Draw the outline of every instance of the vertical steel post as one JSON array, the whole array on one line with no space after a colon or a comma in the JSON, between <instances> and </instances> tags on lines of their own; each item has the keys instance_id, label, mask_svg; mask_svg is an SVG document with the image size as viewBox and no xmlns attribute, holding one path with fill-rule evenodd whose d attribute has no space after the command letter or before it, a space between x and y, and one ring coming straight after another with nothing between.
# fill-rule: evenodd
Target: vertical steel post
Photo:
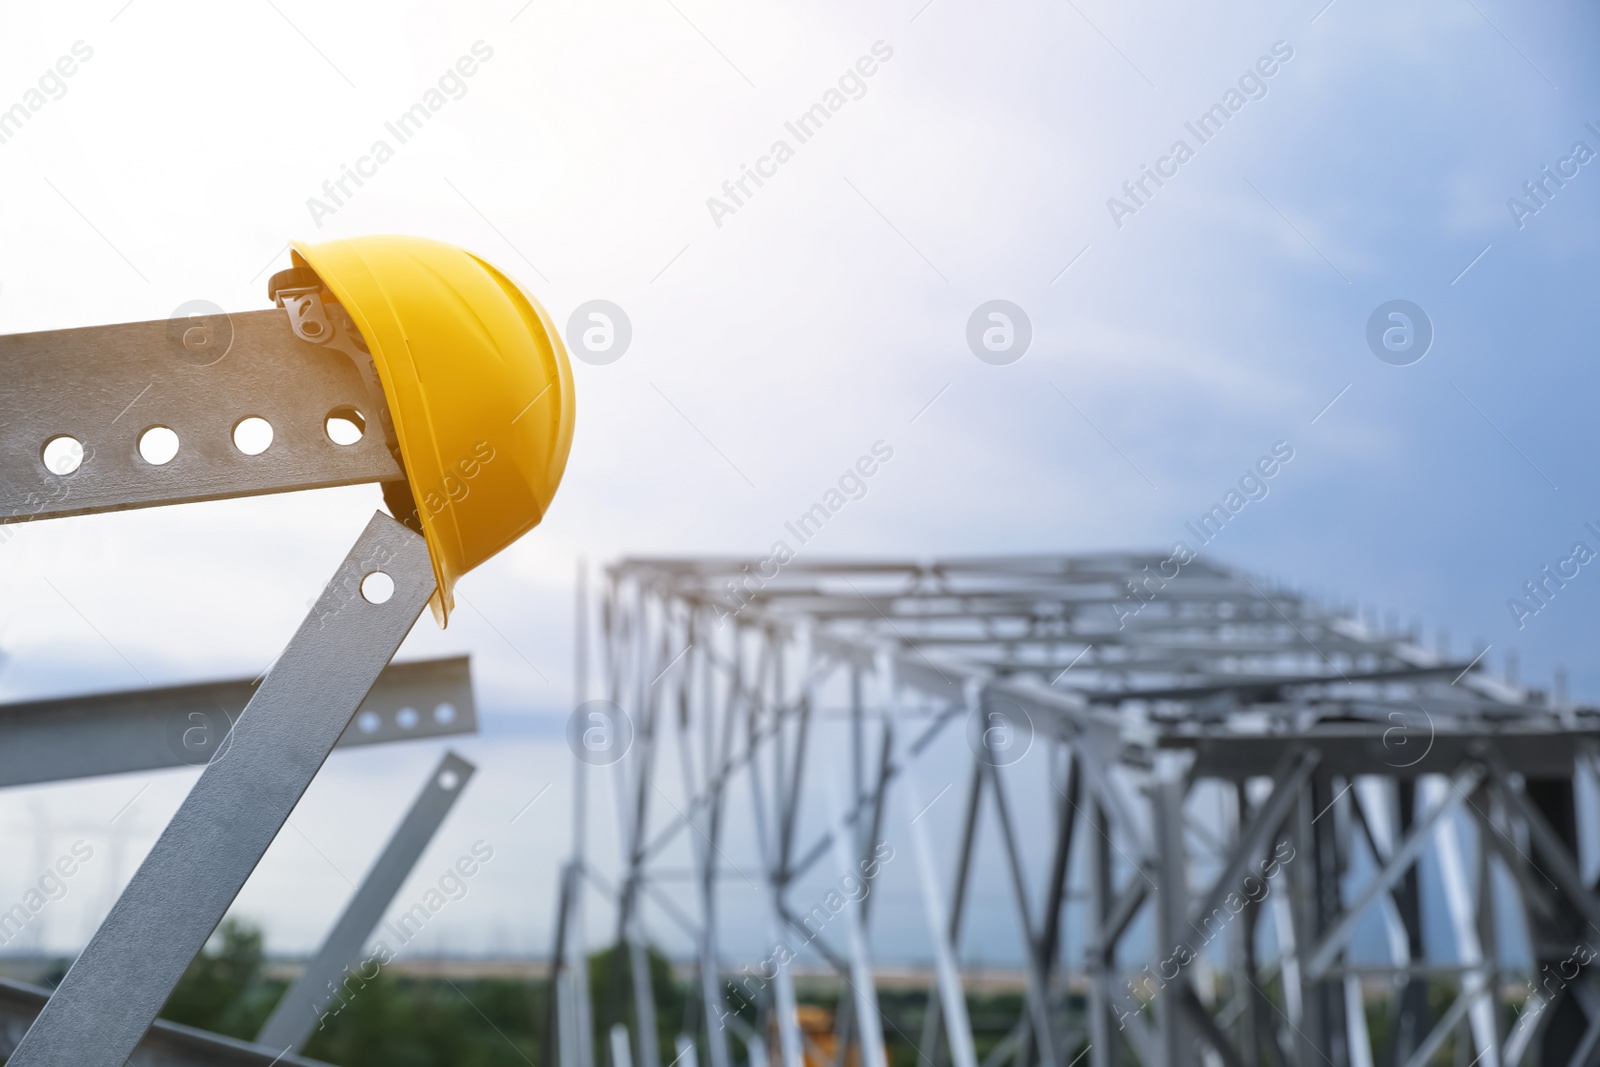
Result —
<instances>
[{"instance_id":1,"label":"vertical steel post","mask_svg":"<svg viewBox=\"0 0 1600 1067\"><path fill-rule=\"evenodd\" d=\"M993 748L986 745L986 750L991 758L985 765L1001 829L1002 841L1007 858L1012 894L1028 962L1026 996L1027 1015L1043 1064L1047 1067L1057 1067L1054 1029L1050 1010L1049 989L1040 964L1038 935L1031 918L1020 852L999 774L999 769L993 761Z\"/></svg>"},{"instance_id":2,"label":"vertical steel post","mask_svg":"<svg viewBox=\"0 0 1600 1067\"><path fill-rule=\"evenodd\" d=\"M576 865L570 860L560 868L558 898L554 923L554 942L548 970L548 995L545 1030L541 1042L541 1057L547 1064L560 1063L561 1067L577 1067L576 1058L577 1052L573 1033L571 975L564 967L569 918L571 912L573 891L577 888Z\"/></svg>"},{"instance_id":3,"label":"vertical steel post","mask_svg":"<svg viewBox=\"0 0 1600 1067\"><path fill-rule=\"evenodd\" d=\"M647 950L636 930L630 934L626 944L632 979L635 1005L635 1021L638 1032L639 1057L642 1067L658 1067L660 1060L658 1027L656 1017L652 978Z\"/></svg>"},{"instance_id":4,"label":"vertical steel post","mask_svg":"<svg viewBox=\"0 0 1600 1067\"><path fill-rule=\"evenodd\" d=\"M783 896L786 864L776 840L782 817L777 801L769 819L759 752L763 709L760 695L766 672L759 668L756 683L757 699L750 703L746 718L752 810L758 846L766 873L769 939L773 947L772 993L767 1005L775 1017L782 1067L806 1067L798 1023L797 1007L787 953L780 956L777 949L786 944ZM773 718L775 761L781 768L783 725L780 699L771 710ZM736 630L732 655L736 680L742 678L743 664L742 643ZM767 665L767 647L762 644L762 665ZM775 786L774 795L781 797L782 789Z\"/></svg>"},{"instance_id":5,"label":"vertical steel post","mask_svg":"<svg viewBox=\"0 0 1600 1067\"><path fill-rule=\"evenodd\" d=\"M1343 912L1342 873L1345 867L1334 809L1337 795L1332 775L1319 772L1313 777L1310 792L1312 803L1310 834L1315 849L1310 857L1316 864L1315 898L1316 906L1315 927L1319 935L1339 920ZM1324 977L1318 983L1318 1003L1325 1043L1323 1051L1334 1063L1343 1067L1350 1061L1343 982L1340 978Z\"/></svg>"},{"instance_id":6,"label":"vertical steel post","mask_svg":"<svg viewBox=\"0 0 1600 1067\"><path fill-rule=\"evenodd\" d=\"M1090 985L1089 1008L1090 1067L1116 1067L1121 1061L1119 1028L1116 1024L1113 986L1116 964L1116 941L1108 935L1106 925L1115 900L1109 821L1097 797L1088 796L1087 816L1092 832L1089 854L1090 930L1086 956Z\"/></svg>"},{"instance_id":7,"label":"vertical steel post","mask_svg":"<svg viewBox=\"0 0 1600 1067\"><path fill-rule=\"evenodd\" d=\"M626 876L630 906L627 922L620 926L619 950L626 943L632 981L639 1067L660 1067L659 1038L653 982L642 926L640 889L647 874L643 870L646 833L650 808L650 792L654 790L656 728L659 720L658 706L651 677L656 667L648 660L651 633L649 605L642 600L636 606L635 624L641 630L634 681L640 721L637 737L637 768L632 780L637 795L629 831L629 859ZM664 661L663 637L657 636L657 663Z\"/></svg>"},{"instance_id":8,"label":"vertical steel post","mask_svg":"<svg viewBox=\"0 0 1600 1067\"><path fill-rule=\"evenodd\" d=\"M888 1067L884 1044L881 1018L866 940L862 906L868 898L864 897L855 908L846 907L850 981L855 1009L855 1029L859 1032L863 1067ZM853 835L846 833L846 825L834 812L833 850L841 878L857 875ZM825 794L831 801L834 797L832 782L825 785ZM837 810L839 804L829 805Z\"/></svg>"},{"instance_id":9,"label":"vertical steel post","mask_svg":"<svg viewBox=\"0 0 1600 1067\"><path fill-rule=\"evenodd\" d=\"M1283 877L1285 892L1271 894L1267 900L1272 909L1282 965L1284 999L1289 1028L1282 1043L1286 1052L1293 1048L1295 1055L1285 1057L1292 1062L1323 1055L1320 1030L1315 1034L1308 1032L1316 1027L1316 1014L1308 956L1316 942L1315 905L1315 868L1310 821L1314 813L1308 784L1301 792L1285 829L1296 852Z\"/></svg>"},{"instance_id":10,"label":"vertical steel post","mask_svg":"<svg viewBox=\"0 0 1600 1067\"><path fill-rule=\"evenodd\" d=\"M1188 899L1182 819L1185 784L1179 777L1163 777L1151 785L1151 797L1159 871L1155 900L1156 934L1152 972L1164 983L1156 994L1162 1067L1185 1067L1193 1061L1193 1039L1183 1005L1189 979L1175 965L1190 950L1188 932ZM1178 972L1168 979L1167 970Z\"/></svg>"},{"instance_id":11,"label":"vertical steel post","mask_svg":"<svg viewBox=\"0 0 1600 1067\"><path fill-rule=\"evenodd\" d=\"M1458 960L1466 968L1461 977L1461 996L1471 998L1464 1031L1470 1042L1458 1042L1458 1047L1465 1048L1469 1043L1477 1051L1470 1058L1477 1067L1500 1067L1496 1037L1495 1006L1486 996L1493 992L1486 979L1483 948L1478 935L1477 920L1471 898L1472 894L1458 833L1459 816L1453 816L1441 824L1434 837L1434 845L1446 911L1454 933ZM1444 791L1450 788L1447 780L1430 776L1425 781L1429 791L1436 799L1429 804L1445 802Z\"/></svg>"},{"instance_id":12,"label":"vertical steel post","mask_svg":"<svg viewBox=\"0 0 1600 1067\"><path fill-rule=\"evenodd\" d=\"M1426 976L1408 973L1398 997L1397 1014L1390 1045L1389 1060L1401 1065L1408 1060L1432 1027ZM1408 867L1393 895L1406 938L1409 963L1424 960L1419 871L1414 863ZM1403 840L1412 827L1417 809L1416 779L1407 777L1397 780L1398 816L1394 840Z\"/></svg>"},{"instance_id":13,"label":"vertical steel post","mask_svg":"<svg viewBox=\"0 0 1600 1067\"><path fill-rule=\"evenodd\" d=\"M953 952L959 953L961 927L966 903L968 879L976 837L976 829L981 806L984 777L981 764L975 759L964 812L951 895L947 939ZM925 1012L921 1046L925 1058L932 1067L939 1067L944 1049L940 1028L942 1002L931 999Z\"/></svg>"},{"instance_id":14,"label":"vertical steel post","mask_svg":"<svg viewBox=\"0 0 1600 1067\"><path fill-rule=\"evenodd\" d=\"M1234 949L1233 972L1233 993L1242 1005L1236 1031L1236 1043L1245 1067L1259 1067L1264 1007L1270 1010L1258 988L1256 930L1259 919L1260 897L1245 892L1243 906L1233 926ZM1244 782L1236 781L1232 790L1235 812L1235 847L1248 822L1249 807Z\"/></svg>"},{"instance_id":15,"label":"vertical steel post","mask_svg":"<svg viewBox=\"0 0 1600 1067\"><path fill-rule=\"evenodd\" d=\"M865 875L880 835L890 780L895 771L892 721L886 718L883 723L877 779L872 798L870 818L864 819L864 803L857 804L847 821L854 829L849 834L841 824L835 836L836 846L847 841L860 862L860 869L868 891L857 906L858 921L863 934L863 944L872 901L871 889L874 878ZM842 1067L850 1042L854 1025L855 1001L842 1001L836 1022L836 1059ZM882 1027L881 1018L875 1017L871 1022L881 1043ZM871 995L876 1006L876 990Z\"/></svg>"},{"instance_id":16,"label":"vertical steel post","mask_svg":"<svg viewBox=\"0 0 1600 1067\"><path fill-rule=\"evenodd\" d=\"M698 957L699 987L711 1067L731 1067L724 1017L726 1007L721 988L717 940L717 905L716 892L722 787L719 765L721 758L714 745L714 706L709 684L702 695L700 725L703 765L698 789L694 785L691 732L693 725L691 710L696 666L707 657L694 648L703 639L690 615L686 634L685 661L679 683L679 733L685 781L690 803L697 794L705 798L704 810L697 814L692 806L687 816L696 832L691 837L697 867L702 920L695 949Z\"/></svg>"},{"instance_id":17,"label":"vertical steel post","mask_svg":"<svg viewBox=\"0 0 1600 1067\"><path fill-rule=\"evenodd\" d=\"M588 971L585 891L587 840L588 763L575 758L571 763L573 776L571 894L566 929L569 944L565 947L570 959L571 1022L573 1030L571 1045L576 1055L577 1067L596 1067L593 1045L593 1011ZM588 700L590 623L588 612L588 566L584 559L577 561L575 612L574 673L574 710ZM552 972L562 961L552 960Z\"/></svg>"},{"instance_id":18,"label":"vertical steel post","mask_svg":"<svg viewBox=\"0 0 1600 1067\"><path fill-rule=\"evenodd\" d=\"M903 773L908 809L908 825L918 870L919 882L934 953L939 1004L942 1008L954 1067L977 1067L971 1029L954 946L950 939L949 918L939 889L933 854L925 826L919 824L922 809L921 791L909 765ZM934 1013L932 997L926 1014L931 1017Z\"/></svg>"},{"instance_id":19,"label":"vertical steel post","mask_svg":"<svg viewBox=\"0 0 1600 1067\"><path fill-rule=\"evenodd\" d=\"M1554 990L1552 1002L1545 1007L1543 1029L1539 1039L1539 1064L1567 1064L1580 1049L1590 1023L1569 985L1584 981L1593 966L1580 967L1578 976ZM1565 978L1578 943L1593 943L1592 931L1585 931L1583 917L1573 908L1563 907L1546 921L1534 922L1534 912L1529 912L1536 973L1554 972ZM1575 788L1570 778L1528 779L1523 787L1528 800L1570 855L1577 855L1578 847ZM1535 869L1542 870L1550 858L1534 853Z\"/></svg>"},{"instance_id":20,"label":"vertical steel post","mask_svg":"<svg viewBox=\"0 0 1600 1067\"><path fill-rule=\"evenodd\" d=\"M1043 901L1042 924L1038 943L1039 966L1046 988L1050 987L1061 950L1061 932L1071 857L1075 836L1077 806L1082 797L1082 777L1074 772L1074 753L1070 747L1058 743L1051 753L1059 750L1063 756L1061 772L1057 777L1054 766L1050 770L1051 784L1060 797L1055 805L1056 831L1049 878ZM1064 1049L1062 1054L1070 1054L1070 1049Z\"/></svg>"},{"instance_id":21,"label":"vertical steel post","mask_svg":"<svg viewBox=\"0 0 1600 1067\"><path fill-rule=\"evenodd\" d=\"M1475 921L1484 964L1484 981L1491 993L1489 999L1495 1067L1503 1061L1507 1031L1506 1020L1499 1008L1496 991L1500 989L1502 979L1497 922L1496 898L1490 845L1482 839L1487 830L1484 820L1475 820L1473 826L1477 837L1476 860L1476 881L1477 889ZM1473 802L1474 810L1489 813L1492 809L1492 794L1486 783L1479 787Z\"/></svg>"}]
</instances>

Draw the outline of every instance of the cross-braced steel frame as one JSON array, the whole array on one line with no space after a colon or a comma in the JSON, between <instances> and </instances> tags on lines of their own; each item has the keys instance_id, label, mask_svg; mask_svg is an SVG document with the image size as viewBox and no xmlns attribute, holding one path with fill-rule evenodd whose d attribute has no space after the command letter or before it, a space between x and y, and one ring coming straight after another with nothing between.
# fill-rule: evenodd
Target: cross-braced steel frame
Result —
<instances>
[{"instance_id":1,"label":"cross-braced steel frame","mask_svg":"<svg viewBox=\"0 0 1600 1067\"><path fill-rule=\"evenodd\" d=\"M960 830L938 841L910 819L934 976L918 1033L894 1026L925 1067L978 1067L957 947L970 914L975 842L987 806L1026 955L1023 1005L1009 1035L986 1052L982 1067L1157 1065L1427 1065L1454 1048L1455 1063L1496 1067L1600 1064L1600 993L1590 964L1600 947L1600 900L1580 869L1577 784L1600 750L1600 714L1487 675L1482 655L1457 657L1206 561L1153 554L954 559L937 563L631 559L606 570L594 614L580 582L579 695L598 676L605 701L580 704L575 730L574 853L559 884L552 1026L562 1067L658 1067L658 1010L647 961L654 921L678 926L693 946L695 977L678 1029L679 1060L714 1067L855 1063L887 1063L868 935L874 897L865 895L820 937L790 890L819 863L872 876L889 796L920 812L917 760L941 733L963 733L971 751ZM732 892L758 896L774 946L802 938L839 976L833 1055L798 1024L792 959L733 958L719 919ZM585 900L605 900L618 949L594 997L586 974ZM612 830L589 825L596 763L610 763L622 858L610 877L596 855ZM730 810L754 824L754 860L728 855ZM849 742L817 751L824 709L843 709ZM1011 768L1031 748L1050 773L1019 778ZM820 832L804 807L838 797ZM692 856L692 903L681 894L683 848ZM1068 933L1083 949L1069 968Z\"/></svg>"}]
</instances>

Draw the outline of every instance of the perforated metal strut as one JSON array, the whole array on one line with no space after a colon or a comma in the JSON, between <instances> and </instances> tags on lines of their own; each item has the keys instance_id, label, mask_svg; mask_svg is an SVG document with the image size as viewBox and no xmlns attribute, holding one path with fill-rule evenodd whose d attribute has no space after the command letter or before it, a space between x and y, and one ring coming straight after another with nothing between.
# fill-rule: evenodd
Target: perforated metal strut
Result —
<instances>
[{"instance_id":1,"label":"perforated metal strut","mask_svg":"<svg viewBox=\"0 0 1600 1067\"><path fill-rule=\"evenodd\" d=\"M205 764L225 750L232 726L256 690L259 679L240 679L0 704L0 788ZM363 703L360 713L338 742L341 748L471 734L477 731L477 713L467 656L390 664Z\"/></svg>"},{"instance_id":2,"label":"perforated metal strut","mask_svg":"<svg viewBox=\"0 0 1600 1067\"><path fill-rule=\"evenodd\" d=\"M401 487L388 501L402 516L410 514L391 418L365 345L347 313L312 289L278 291L280 310L208 315L0 337L0 503L0 524L162 505L374 482ZM236 425L254 415L273 426L272 444L259 455L248 455L233 442ZM164 465L147 461L139 450L141 436L155 427L167 427L178 436L178 453ZM46 446L64 438L81 448L81 463L46 465ZM343 418L366 430L354 444L337 444L328 433L329 417Z\"/></svg>"}]
</instances>

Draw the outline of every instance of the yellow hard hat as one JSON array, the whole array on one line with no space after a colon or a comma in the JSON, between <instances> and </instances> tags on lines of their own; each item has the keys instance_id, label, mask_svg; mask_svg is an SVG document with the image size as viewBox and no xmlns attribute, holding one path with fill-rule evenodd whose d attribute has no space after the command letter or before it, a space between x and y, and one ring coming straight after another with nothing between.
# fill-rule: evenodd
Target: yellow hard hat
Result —
<instances>
[{"instance_id":1,"label":"yellow hard hat","mask_svg":"<svg viewBox=\"0 0 1600 1067\"><path fill-rule=\"evenodd\" d=\"M315 244L291 243L296 258L312 269L349 314L368 346L386 398L420 526L428 546L438 585L431 607L441 626L454 606L452 589L457 579L504 548L541 521L562 477L574 429L572 373L559 331L536 300L490 263L451 245L412 236L367 236Z\"/></svg>"}]
</instances>

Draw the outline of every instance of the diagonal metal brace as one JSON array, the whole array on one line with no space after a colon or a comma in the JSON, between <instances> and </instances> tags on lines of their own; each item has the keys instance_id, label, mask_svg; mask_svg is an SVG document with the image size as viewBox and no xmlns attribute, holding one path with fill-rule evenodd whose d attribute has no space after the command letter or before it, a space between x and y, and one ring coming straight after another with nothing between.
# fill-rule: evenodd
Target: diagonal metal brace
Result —
<instances>
[{"instance_id":1,"label":"diagonal metal brace","mask_svg":"<svg viewBox=\"0 0 1600 1067\"><path fill-rule=\"evenodd\" d=\"M207 767L102 924L8 1062L8 1067L120 1067L134 1050L191 961L198 954L338 740L381 671L410 630L436 587L424 539L382 513L375 515L235 725L231 744ZM393 580L393 594L381 603L370 602L362 591L363 578L380 570Z\"/></svg>"},{"instance_id":2,"label":"diagonal metal brace","mask_svg":"<svg viewBox=\"0 0 1600 1067\"><path fill-rule=\"evenodd\" d=\"M1550 921L1556 916L1558 905L1556 896L1550 891L1556 887L1547 881L1543 885L1535 879L1530 872L1531 861L1492 819L1489 814L1472 804L1471 812L1479 828L1479 838L1492 852L1500 857L1506 871L1513 880L1525 908L1543 921Z\"/></svg>"},{"instance_id":3,"label":"diagonal metal brace","mask_svg":"<svg viewBox=\"0 0 1600 1067\"><path fill-rule=\"evenodd\" d=\"M1146 901L1150 885L1150 875L1144 867L1135 867L1134 876L1114 902L1098 934L1096 945L1103 951L1109 951L1117 944Z\"/></svg>"},{"instance_id":4,"label":"diagonal metal brace","mask_svg":"<svg viewBox=\"0 0 1600 1067\"><path fill-rule=\"evenodd\" d=\"M1465 990L1460 993L1405 1062L1404 1067L1425 1067L1434 1060L1435 1054L1443 1047L1445 1040L1453 1035L1475 1001L1489 993L1487 987L1474 990Z\"/></svg>"},{"instance_id":5,"label":"diagonal metal brace","mask_svg":"<svg viewBox=\"0 0 1600 1067\"><path fill-rule=\"evenodd\" d=\"M258 1044L286 1052L298 1052L323 1020L318 1004L325 1006L345 970L359 961L362 948L476 769L473 764L448 750L430 775L409 810L318 951L282 997L256 1038Z\"/></svg>"},{"instance_id":6,"label":"diagonal metal brace","mask_svg":"<svg viewBox=\"0 0 1600 1067\"><path fill-rule=\"evenodd\" d=\"M1191 987L1184 986L1179 993L1177 1002L1199 1034L1221 1059L1225 1067L1245 1067L1245 1062L1229 1038L1222 1030L1205 1006L1201 1003Z\"/></svg>"},{"instance_id":7,"label":"diagonal metal brace","mask_svg":"<svg viewBox=\"0 0 1600 1067\"><path fill-rule=\"evenodd\" d=\"M1290 749L1275 777L1275 787L1241 834L1239 841L1222 872L1218 875L1203 900L1189 915L1189 924L1196 927L1220 908L1235 886L1241 884L1250 868L1266 848L1271 837L1277 833L1320 760L1320 754L1310 749Z\"/></svg>"},{"instance_id":8,"label":"diagonal metal brace","mask_svg":"<svg viewBox=\"0 0 1600 1067\"><path fill-rule=\"evenodd\" d=\"M1383 866L1366 884L1359 895L1322 935L1307 955L1306 971L1311 980L1320 980L1326 975L1365 909L1379 896L1390 891L1394 884L1417 859L1441 820L1467 800L1486 775L1485 767L1475 762L1462 767L1450 779L1450 790L1426 816L1414 824Z\"/></svg>"},{"instance_id":9,"label":"diagonal metal brace","mask_svg":"<svg viewBox=\"0 0 1600 1067\"><path fill-rule=\"evenodd\" d=\"M1532 844L1548 867L1540 871L1553 882L1586 922L1600 930L1600 903L1589 890L1576 863L1561 837L1529 799L1522 784L1513 780L1509 769L1495 753L1485 747L1479 750L1478 755L1486 764L1507 804L1527 823Z\"/></svg>"}]
</instances>

